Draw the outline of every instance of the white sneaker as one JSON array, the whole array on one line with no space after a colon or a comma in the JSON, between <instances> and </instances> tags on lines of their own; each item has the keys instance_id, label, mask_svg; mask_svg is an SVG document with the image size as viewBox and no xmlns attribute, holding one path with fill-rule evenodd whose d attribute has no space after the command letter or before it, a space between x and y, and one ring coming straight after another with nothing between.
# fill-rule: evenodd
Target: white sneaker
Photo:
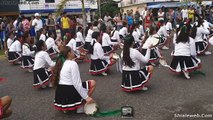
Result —
<instances>
[{"instance_id":1,"label":"white sneaker","mask_svg":"<svg viewBox=\"0 0 213 120\"><path fill-rule=\"evenodd\" d=\"M34 71L32 69L28 69L28 72L32 73Z\"/></svg>"},{"instance_id":2,"label":"white sneaker","mask_svg":"<svg viewBox=\"0 0 213 120\"><path fill-rule=\"evenodd\" d=\"M49 86L51 89L53 86L53 85L50 81Z\"/></svg>"},{"instance_id":3,"label":"white sneaker","mask_svg":"<svg viewBox=\"0 0 213 120\"><path fill-rule=\"evenodd\" d=\"M63 113L66 114L69 112L65 110L64 109Z\"/></svg>"},{"instance_id":4,"label":"white sneaker","mask_svg":"<svg viewBox=\"0 0 213 120\"><path fill-rule=\"evenodd\" d=\"M21 61L16 61L18 62L14 62L16 63L14 64L21 65Z\"/></svg>"},{"instance_id":5,"label":"white sneaker","mask_svg":"<svg viewBox=\"0 0 213 120\"><path fill-rule=\"evenodd\" d=\"M41 88L44 88L42 89L46 88L46 85L42 85Z\"/></svg>"},{"instance_id":6,"label":"white sneaker","mask_svg":"<svg viewBox=\"0 0 213 120\"><path fill-rule=\"evenodd\" d=\"M209 51L207 51L206 50L205 55L210 55L213 54Z\"/></svg>"},{"instance_id":7,"label":"white sneaker","mask_svg":"<svg viewBox=\"0 0 213 120\"><path fill-rule=\"evenodd\" d=\"M8 51L6 51L3 53L7 56L8 55Z\"/></svg>"},{"instance_id":8,"label":"white sneaker","mask_svg":"<svg viewBox=\"0 0 213 120\"><path fill-rule=\"evenodd\" d=\"M169 48L165 46L163 46L162 49L164 50L168 50Z\"/></svg>"},{"instance_id":9,"label":"white sneaker","mask_svg":"<svg viewBox=\"0 0 213 120\"><path fill-rule=\"evenodd\" d=\"M76 112L77 113L84 113L84 106L83 106L79 108L78 108Z\"/></svg>"},{"instance_id":10,"label":"white sneaker","mask_svg":"<svg viewBox=\"0 0 213 120\"><path fill-rule=\"evenodd\" d=\"M148 87L144 87L140 90L145 91L149 90L148 89Z\"/></svg>"},{"instance_id":11,"label":"white sneaker","mask_svg":"<svg viewBox=\"0 0 213 120\"><path fill-rule=\"evenodd\" d=\"M183 71L184 75L187 79L190 79L189 73L185 71Z\"/></svg>"},{"instance_id":12,"label":"white sneaker","mask_svg":"<svg viewBox=\"0 0 213 120\"><path fill-rule=\"evenodd\" d=\"M107 73L103 72L102 74L103 76L107 76Z\"/></svg>"}]
</instances>

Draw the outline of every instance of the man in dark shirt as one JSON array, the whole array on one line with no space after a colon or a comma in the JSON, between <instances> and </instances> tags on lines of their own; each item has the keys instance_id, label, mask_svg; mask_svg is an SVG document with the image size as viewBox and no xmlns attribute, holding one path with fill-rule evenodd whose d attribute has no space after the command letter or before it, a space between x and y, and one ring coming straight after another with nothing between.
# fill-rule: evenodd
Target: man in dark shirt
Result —
<instances>
[{"instance_id":1,"label":"man in dark shirt","mask_svg":"<svg viewBox=\"0 0 213 120\"><path fill-rule=\"evenodd\" d=\"M53 33L55 37L54 39L56 39L57 35L56 34L55 24L55 20L52 18L52 14L50 14L52 13L48 14L47 27L47 29L48 31Z\"/></svg>"}]
</instances>

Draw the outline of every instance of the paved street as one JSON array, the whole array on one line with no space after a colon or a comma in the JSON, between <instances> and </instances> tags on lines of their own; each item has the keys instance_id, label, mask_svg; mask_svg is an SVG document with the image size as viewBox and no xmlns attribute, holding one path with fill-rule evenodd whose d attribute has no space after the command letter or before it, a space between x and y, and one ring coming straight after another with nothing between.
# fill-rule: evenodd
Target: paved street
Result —
<instances>
[{"instance_id":1,"label":"paved street","mask_svg":"<svg viewBox=\"0 0 213 120\"><path fill-rule=\"evenodd\" d=\"M79 63L82 80L93 79L97 80L97 88L94 93L93 97L98 104L101 111L112 110L128 105L133 107L135 112L133 120L187 120L190 118L175 118L174 115L179 113L186 114L213 114L213 54L208 56L201 56L202 64L202 72L206 73L205 77L201 75L192 75L190 80L186 80L182 75L174 75L166 68L160 67L155 67L153 76L149 83L149 90L145 92L128 93L121 91L121 74L115 71L117 67L113 66L110 72L110 75L106 77L100 76L92 76L88 74L89 63ZM55 89L51 88L52 89L37 90L32 87L33 81L33 77L32 73L25 72L18 66L9 65L5 59L0 59L0 77L8 79L0 84L1 96L7 95L12 96L13 100L12 105L13 113L11 117L6 120L93 120L97 119L104 120L118 120L123 119L119 116L99 118L88 117L83 114L64 114L56 110L52 105L54 98ZM163 51L165 57L169 64L171 60L170 51ZM195 120L206 120L203 118L198 118ZM208 119L212 120L213 118Z\"/></svg>"}]
</instances>

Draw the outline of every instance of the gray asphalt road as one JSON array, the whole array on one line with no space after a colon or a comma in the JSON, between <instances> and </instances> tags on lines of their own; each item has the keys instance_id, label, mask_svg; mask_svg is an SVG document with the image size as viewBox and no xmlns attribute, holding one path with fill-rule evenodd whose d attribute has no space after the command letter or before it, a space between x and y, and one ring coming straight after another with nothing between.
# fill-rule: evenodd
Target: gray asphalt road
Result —
<instances>
[{"instance_id":1,"label":"gray asphalt road","mask_svg":"<svg viewBox=\"0 0 213 120\"><path fill-rule=\"evenodd\" d=\"M196 119L194 118L178 118L174 115L183 114L209 114L213 115L213 66L213 60L212 62L213 54L208 56L201 56L202 64L202 71L206 73L205 77L201 75L192 75L190 80L186 80L183 76L172 74L168 69L161 67L160 68L156 67L152 78L149 83L149 91L145 92L128 93L121 91L120 85L121 83L121 74L115 71L117 67L113 66L109 76L104 77L100 76L92 76L88 74L89 63L79 63L82 80L95 79L97 82L97 87L93 96L98 104L101 111L118 109L119 108L126 105L134 107L134 120L183 120ZM12 105L13 113L11 117L6 120L10 120L83 120L94 120L98 119L103 120L118 120L123 119L119 116L99 118L88 117L83 114L64 114L54 109L52 105L55 89L36 90L32 87L33 79L32 73L28 73L22 70L19 66L15 66L8 64L6 60L0 60L0 77L7 78L7 81L0 83L0 96L9 95L13 97L13 101ZM171 60L170 51L164 51L165 58L170 62ZM198 118L195 120L204 120L206 119L213 120L213 117L209 118Z\"/></svg>"}]
</instances>

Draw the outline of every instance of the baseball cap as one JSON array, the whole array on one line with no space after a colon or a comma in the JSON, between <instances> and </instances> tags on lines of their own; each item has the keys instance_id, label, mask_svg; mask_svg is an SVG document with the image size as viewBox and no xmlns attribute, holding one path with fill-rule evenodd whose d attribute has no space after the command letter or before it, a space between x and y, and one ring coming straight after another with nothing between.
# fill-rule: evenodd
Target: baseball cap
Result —
<instances>
[{"instance_id":1,"label":"baseball cap","mask_svg":"<svg viewBox=\"0 0 213 120\"><path fill-rule=\"evenodd\" d=\"M36 14L33 16L37 17L35 16L40 16L40 14L39 13L35 13Z\"/></svg>"}]
</instances>

